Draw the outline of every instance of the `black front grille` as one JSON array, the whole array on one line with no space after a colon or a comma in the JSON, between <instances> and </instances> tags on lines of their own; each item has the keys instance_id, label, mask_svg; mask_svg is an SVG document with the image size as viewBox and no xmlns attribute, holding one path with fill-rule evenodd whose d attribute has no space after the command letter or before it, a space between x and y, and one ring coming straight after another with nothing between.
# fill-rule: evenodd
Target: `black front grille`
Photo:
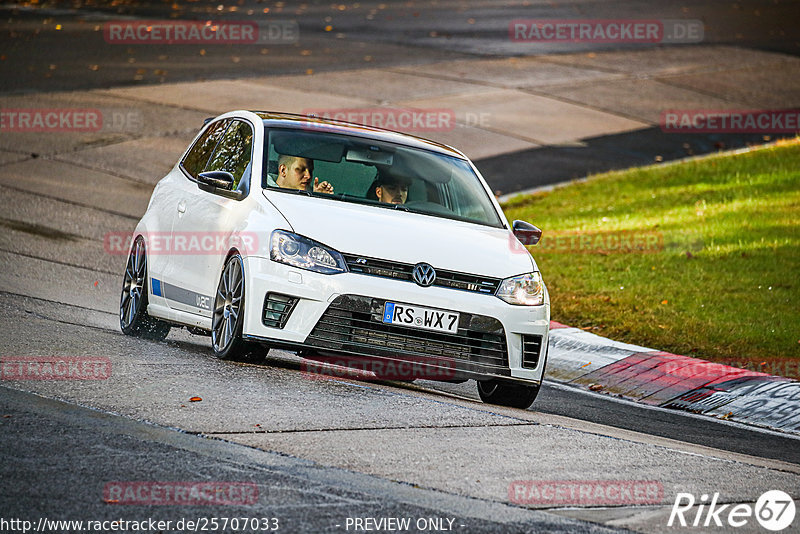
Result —
<instances>
[{"instance_id":1,"label":"black front grille","mask_svg":"<svg viewBox=\"0 0 800 534\"><path fill-rule=\"evenodd\" d=\"M265 326L270 327L278 328L282 329L285 325L298 300L296 297L275 293L268 293L265 298L263 309L262 321Z\"/></svg>"},{"instance_id":2,"label":"black front grille","mask_svg":"<svg viewBox=\"0 0 800 534\"><path fill-rule=\"evenodd\" d=\"M522 368L534 369L538 366L542 347L542 336L538 335L530 335L522 334Z\"/></svg>"},{"instance_id":3,"label":"black front grille","mask_svg":"<svg viewBox=\"0 0 800 534\"><path fill-rule=\"evenodd\" d=\"M385 300L368 297L343 295L335 298L304 343L313 347L368 356L378 356L399 359L426 358L439 359L456 364L457 368L478 373L509 374L507 349L504 329L498 320L490 317L465 313L460 314L457 334L445 333L382 323Z\"/></svg>"},{"instance_id":4,"label":"black front grille","mask_svg":"<svg viewBox=\"0 0 800 534\"><path fill-rule=\"evenodd\" d=\"M413 281L412 274L413 265L391 262L389 261L344 254L344 258L350 272L388 278L394 278L402 280Z\"/></svg>"},{"instance_id":5,"label":"black front grille","mask_svg":"<svg viewBox=\"0 0 800 534\"><path fill-rule=\"evenodd\" d=\"M408 281L413 283L412 272L414 265L348 254L343 254L344 258L350 271L356 273ZM487 294L494 294L500 283L500 279L451 271L436 269L436 279L432 285Z\"/></svg>"}]
</instances>

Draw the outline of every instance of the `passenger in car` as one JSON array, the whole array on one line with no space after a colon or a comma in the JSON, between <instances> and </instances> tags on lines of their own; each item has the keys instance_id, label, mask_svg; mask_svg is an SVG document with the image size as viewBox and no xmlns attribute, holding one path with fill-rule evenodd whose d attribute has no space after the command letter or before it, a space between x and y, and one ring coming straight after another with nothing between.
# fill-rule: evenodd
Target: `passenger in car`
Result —
<instances>
[{"instance_id":1,"label":"passenger in car","mask_svg":"<svg viewBox=\"0 0 800 534\"><path fill-rule=\"evenodd\" d=\"M268 174L267 183L268 186L300 190L307 190L310 183L314 168L313 159L287 155L279 155L277 163L277 175ZM314 177L313 182L313 191L319 193L326 193L331 194L334 192L333 187L329 182L325 181L320 182L319 177Z\"/></svg>"},{"instance_id":2,"label":"passenger in car","mask_svg":"<svg viewBox=\"0 0 800 534\"><path fill-rule=\"evenodd\" d=\"M378 176L371 186L367 194L367 198L386 203L403 204L407 201L410 179L379 172Z\"/></svg>"}]
</instances>

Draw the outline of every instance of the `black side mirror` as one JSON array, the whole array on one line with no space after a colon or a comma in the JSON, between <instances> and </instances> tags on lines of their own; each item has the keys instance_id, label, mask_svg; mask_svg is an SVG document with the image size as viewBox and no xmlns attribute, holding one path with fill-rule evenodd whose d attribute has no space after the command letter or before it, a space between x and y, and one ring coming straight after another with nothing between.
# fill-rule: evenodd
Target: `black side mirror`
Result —
<instances>
[{"instance_id":1,"label":"black side mirror","mask_svg":"<svg viewBox=\"0 0 800 534\"><path fill-rule=\"evenodd\" d=\"M542 230L530 223L520 220L514 220L512 226L515 237L524 245L535 245L540 241L542 234Z\"/></svg>"},{"instance_id":2,"label":"black side mirror","mask_svg":"<svg viewBox=\"0 0 800 534\"><path fill-rule=\"evenodd\" d=\"M230 191L233 189L234 177L230 172L224 171L206 171L208 172L203 172L198 175L198 182L213 187Z\"/></svg>"},{"instance_id":3,"label":"black side mirror","mask_svg":"<svg viewBox=\"0 0 800 534\"><path fill-rule=\"evenodd\" d=\"M224 171L207 171L199 174L197 178L198 187L202 190L237 200L241 200L244 196L242 192L233 190L234 178L230 172Z\"/></svg>"}]
</instances>

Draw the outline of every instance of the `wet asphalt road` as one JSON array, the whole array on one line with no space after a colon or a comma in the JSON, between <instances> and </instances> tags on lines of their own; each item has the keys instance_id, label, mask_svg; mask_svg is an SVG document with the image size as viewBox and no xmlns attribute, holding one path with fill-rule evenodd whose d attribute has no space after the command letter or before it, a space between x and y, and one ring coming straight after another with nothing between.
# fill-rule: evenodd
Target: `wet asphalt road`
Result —
<instances>
[{"instance_id":1,"label":"wet asphalt road","mask_svg":"<svg viewBox=\"0 0 800 534\"><path fill-rule=\"evenodd\" d=\"M558 480L627 479L660 481L665 489L664 507L649 507L644 520L638 507L610 508L614 524L645 532L660 531L675 491L720 491L726 502L743 502L773 486L793 493L800 483L799 440L666 410L654 411L575 390L547 386L528 412L480 404L473 383L460 384L368 382L310 377L293 354L274 350L263 365L219 361L211 354L207 339L176 330L163 344L132 339L117 332L113 313L90 310L48 299L4 293L0 295L0 329L13 333L3 355L99 355L111 359L112 371L109 379L82 381L5 381L0 387L2 474L6 490L0 500L4 517L74 519L178 519L192 517L278 517L288 531L339 531L348 517L453 517L466 532L592 531L589 524L564 522L564 515L593 522L593 513L544 506L544 515L509 506L506 487L514 480ZM212 481L256 483L260 496L257 503L238 506L121 506L103 501L102 489L107 483L135 481ZM118 277L95 273L103 287ZM114 290L100 289L98 298Z\"/></svg>"},{"instance_id":2,"label":"wet asphalt road","mask_svg":"<svg viewBox=\"0 0 800 534\"><path fill-rule=\"evenodd\" d=\"M599 533L619 531L549 514L509 506L422 490L410 492L408 486L334 468L325 468L300 459L264 452L217 440L209 440L93 410L0 387L0 427L3 433L0 449L4 459L0 468L4 488L0 498L0 517L5 520L30 521L37 529L40 521L83 521L89 530L89 521L111 521L161 522L160 531L194 531L186 522L214 532L345 532L354 528L347 520L388 517L409 519L408 532L428 532L428 525L443 525L456 532L564 532ZM223 489L226 483L246 484L254 489L246 503L232 493L233 504L156 505L145 503L114 503L110 487L121 487L131 481L185 482L192 481L212 482ZM81 531L75 525L40 529L46 532ZM219 524L230 518L230 528L213 528L214 520Z\"/></svg>"},{"instance_id":3,"label":"wet asphalt road","mask_svg":"<svg viewBox=\"0 0 800 534\"><path fill-rule=\"evenodd\" d=\"M546 1L427 1L393 2L367 1L355 3L305 2L301 4L247 0L231 2L213 0L181 3L135 1L103 6L68 2L39 2L40 8L0 6L1 92L54 91L209 79L305 73L309 70L320 71L421 64L441 60L476 57L500 57L633 48L651 45L620 45L559 43L513 43L508 36L509 23L516 19L595 19L700 20L704 25L703 44L720 44L799 55L800 51L800 4L789 0L720 2L699 0L631 1L585 1L558 3ZM162 20L174 18L196 20L293 21L300 27L296 41L285 44L200 46L196 45L107 45L102 32L104 23L117 20Z\"/></svg>"}]
</instances>

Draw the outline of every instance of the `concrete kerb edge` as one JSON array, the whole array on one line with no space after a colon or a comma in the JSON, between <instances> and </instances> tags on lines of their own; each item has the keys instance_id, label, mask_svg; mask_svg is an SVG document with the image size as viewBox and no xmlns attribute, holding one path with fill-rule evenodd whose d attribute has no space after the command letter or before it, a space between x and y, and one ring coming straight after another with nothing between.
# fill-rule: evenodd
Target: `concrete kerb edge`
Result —
<instances>
[{"instance_id":1,"label":"concrete kerb edge","mask_svg":"<svg viewBox=\"0 0 800 534\"><path fill-rule=\"evenodd\" d=\"M558 323L554 321L551 325L550 344L545 377L549 380L573 387L609 394L642 404L682 410L754 426L800 435L800 382L794 380L696 359L697 365L692 364L693 374L685 373L687 357L650 349L638 351L621 349L618 342ZM643 401L661 391L668 391L669 395L655 402ZM649 386L652 391L643 396L631 395L631 391ZM637 373L638 366L646 367L649 356L658 361L652 366ZM610 391L614 384L626 383L627 391ZM636 381L637 374L649 373L643 380ZM592 365L592 361L599 361L600 365Z\"/></svg>"}]
</instances>

